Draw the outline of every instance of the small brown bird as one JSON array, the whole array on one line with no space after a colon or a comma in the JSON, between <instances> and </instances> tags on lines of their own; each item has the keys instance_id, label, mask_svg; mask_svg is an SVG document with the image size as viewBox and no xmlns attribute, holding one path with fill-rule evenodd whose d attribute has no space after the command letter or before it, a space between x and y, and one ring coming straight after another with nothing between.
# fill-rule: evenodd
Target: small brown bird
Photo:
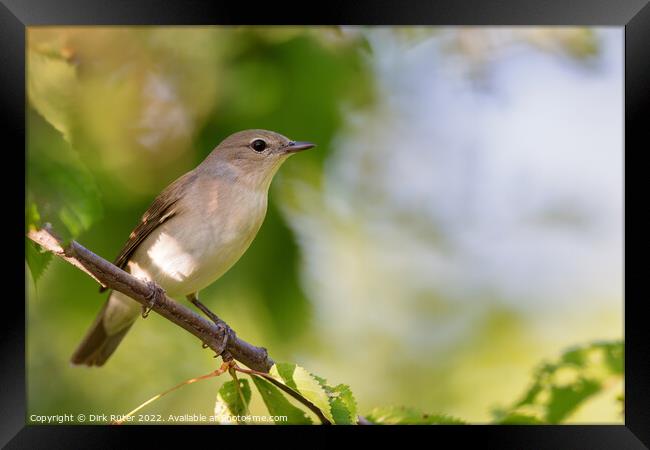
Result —
<instances>
[{"instance_id":1,"label":"small brown bird","mask_svg":"<svg viewBox=\"0 0 650 450\"><path fill-rule=\"evenodd\" d=\"M205 308L198 300L198 291L213 283L232 267L248 248L260 228L266 214L268 191L273 177L283 162L294 153L314 147L313 143L292 141L277 133L264 130L246 130L231 135L218 145L196 168L177 179L158 195L130 236L114 264L137 277L158 283L170 297L184 296L205 312ZM102 366L117 347L141 312L141 305L120 292L113 291L89 330L71 358L72 363L93 366Z\"/></svg>"}]
</instances>

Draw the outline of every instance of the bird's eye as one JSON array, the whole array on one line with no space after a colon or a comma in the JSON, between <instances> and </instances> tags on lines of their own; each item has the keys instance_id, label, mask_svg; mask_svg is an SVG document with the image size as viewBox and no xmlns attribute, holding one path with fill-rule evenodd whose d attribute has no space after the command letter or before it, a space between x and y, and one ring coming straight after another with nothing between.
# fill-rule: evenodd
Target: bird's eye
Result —
<instances>
[{"instance_id":1,"label":"bird's eye","mask_svg":"<svg viewBox=\"0 0 650 450\"><path fill-rule=\"evenodd\" d=\"M267 145L265 141L261 139L257 139L253 141L252 141L250 145L252 149L256 151L257 152L261 152L266 149Z\"/></svg>"}]
</instances>

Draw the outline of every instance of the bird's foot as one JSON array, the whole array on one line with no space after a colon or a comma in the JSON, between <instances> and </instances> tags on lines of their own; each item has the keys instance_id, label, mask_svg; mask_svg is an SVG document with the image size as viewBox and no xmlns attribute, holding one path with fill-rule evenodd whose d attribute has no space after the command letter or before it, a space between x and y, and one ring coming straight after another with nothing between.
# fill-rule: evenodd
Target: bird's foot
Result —
<instances>
[{"instance_id":1,"label":"bird's foot","mask_svg":"<svg viewBox=\"0 0 650 450\"><path fill-rule=\"evenodd\" d=\"M221 321L217 322L215 321L219 334L221 337L221 342L218 348L215 353L214 358L221 356L224 360L232 359L228 351L226 350L231 339L237 338L235 332L225 322ZM203 348L210 347L204 343Z\"/></svg>"},{"instance_id":2,"label":"bird's foot","mask_svg":"<svg viewBox=\"0 0 650 450\"><path fill-rule=\"evenodd\" d=\"M150 289L150 294L146 297L148 301L148 304L142 306L142 317L147 318L150 312L153 308L158 300L159 297L165 295L165 290L163 289L153 281L147 281L146 283Z\"/></svg>"},{"instance_id":3,"label":"bird's foot","mask_svg":"<svg viewBox=\"0 0 650 450\"><path fill-rule=\"evenodd\" d=\"M192 293L187 296L188 300L193 304L219 328L219 332L223 337L219 352L214 356L216 357L220 356L226 348L229 340L236 338L235 332L227 324L208 308L200 302L196 293ZM207 349L208 345L204 343L202 347Z\"/></svg>"}]
</instances>

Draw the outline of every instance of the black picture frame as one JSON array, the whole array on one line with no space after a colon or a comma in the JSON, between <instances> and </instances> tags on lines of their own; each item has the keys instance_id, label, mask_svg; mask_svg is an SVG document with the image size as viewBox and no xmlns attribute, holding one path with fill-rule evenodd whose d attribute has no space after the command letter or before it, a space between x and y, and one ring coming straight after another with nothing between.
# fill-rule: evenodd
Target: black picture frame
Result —
<instances>
[{"instance_id":1,"label":"black picture frame","mask_svg":"<svg viewBox=\"0 0 650 450\"><path fill-rule=\"evenodd\" d=\"M4 161L3 191L13 202L15 215L5 210L5 224L16 222L6 234L5 242L14 245L18 256L6 259L2 330L0 353L0 392L3 415L0 421L0 443L8 448L98 448L118 446L145 432L165 440L180 431L188 431L189 426L159 427L62 426L26 426L25 337L25 305L18 300L25 297L25 274L17 259L24 250L24 224L14 219L24 213L24 196L16 195L20 182L11 175L25 165L24 154L18 150L25 147L25 28L32 25L239 24L293 24L316 25L340 24L391 25L579 25L625 27L625 199L635 191L628 188L635 180L640 183L644 175L634 176L628 170L643 170L642 164L628 165L628 156L642 155L646 151L650 113L647 87L650 82L650 7L647 0L494 0L435 1L341 0L312 4L280 5L276 2L253 4L204 0L177 1L151 0L128 1L72 0L0 0L0 90L3 137ZM542 426L458 426L400 427L400 431L428 434L431 444L449 439L457 445L478 442L491 448L575 449L579 448L599 449L650 448L650 339L643 312L647 296L640 286L633 291L634 270L648 270L644 261L632 264L628 243L642 250L648 239L630 240L631 232L642 233L646 228L644 220L630 222L626 208L625 227L625 408L625 425L611 426L546 425ZM279 433L282 427L218 427L194 427L190 444L200 438L219 440L228 434L243 438L246 433ZM393 435L396 427L312 427L309 432L338 435L351 433L378 434L385 438ZM641 201L641 210L648 203Z\"/></svg>"}]
</instances>

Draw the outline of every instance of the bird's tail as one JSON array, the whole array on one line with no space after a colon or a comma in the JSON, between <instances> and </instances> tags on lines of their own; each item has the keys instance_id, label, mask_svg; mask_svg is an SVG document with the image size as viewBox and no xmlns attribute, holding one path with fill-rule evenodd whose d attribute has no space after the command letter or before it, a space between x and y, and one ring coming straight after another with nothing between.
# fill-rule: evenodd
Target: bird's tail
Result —
<instances>
[{"instance_id":1,"label":"bird's tail","mask_svg":"<svg viewBox=\"0 0 650 450\"><path fill-rule=\"evenodd\" d=\"M116 349L137 318L140 312L140 304L120 293L113 291L84 338L75 351L71 358L72 365L102 366Z\"/></svg>"}]
</instances>

